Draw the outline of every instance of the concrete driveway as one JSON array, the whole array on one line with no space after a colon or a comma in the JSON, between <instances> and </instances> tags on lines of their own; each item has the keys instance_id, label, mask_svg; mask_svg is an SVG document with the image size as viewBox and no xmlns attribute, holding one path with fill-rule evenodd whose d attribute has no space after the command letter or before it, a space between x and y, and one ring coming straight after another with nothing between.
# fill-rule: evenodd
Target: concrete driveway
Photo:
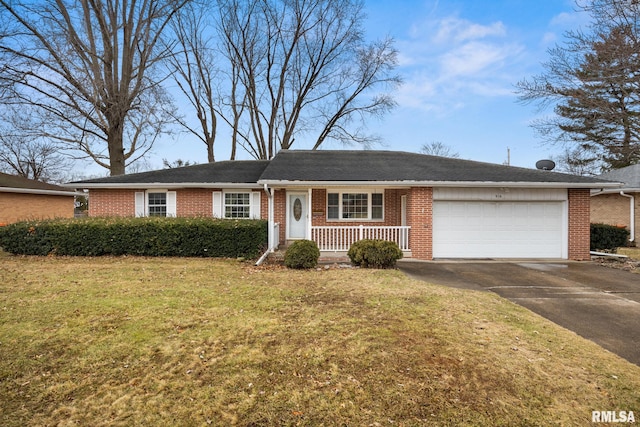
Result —
<instances>
[{"instance_id":1,"label":"concrete driveway","mask_svg":"<svg viewBox=\"0 0 640 427\"><path fill-rule=\"evenodd\" d=\"M436 284L467 289L492 291L600 345L606 349L640 366L640 275L587 262L494 262L490 261L468 262L422 261L400 260L397 267L410 277Z\"/></svg>"}]
</instances>

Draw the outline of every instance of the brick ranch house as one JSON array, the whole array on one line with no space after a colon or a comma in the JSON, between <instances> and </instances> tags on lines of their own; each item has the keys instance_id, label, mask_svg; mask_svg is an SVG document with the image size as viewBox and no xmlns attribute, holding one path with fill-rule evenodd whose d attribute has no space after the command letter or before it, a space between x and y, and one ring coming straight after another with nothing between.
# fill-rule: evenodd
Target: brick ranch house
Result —
<instances>
[{"instance_id":1,"label":"brick ranch house","mask_svg":"<svg viewBox=\"0 0 640 427\"><path fill-rule=\"evenodd\" d=\"M26 220L58 218L74 218L74 202L75 192L63 187L0 172L0 225Z\"/></svg>"},{"instance_id":2,"label":"brick ranch house","mask_svg":"<svg viewBox=\"0 0 640 427\"><path fill-rule=\"evenodd\" d=\"M620 169L611 171L600 176L600 178L608 180L623 182L623 186L619 188L596 189L592 190L591 197L591 222L608 224L623 227L630 231L629 241L637 245L640 234L638 227L640 224L640 165L633 165Z\"/></svg>"},{"instance_id":3,"label":"brick ranch house","mask_svg":"<svg viewBox=\"0 0 640 427\"><path fill-rule=\"evenodd\" d=\"M403 152L377 151L281 150L271 161L228 161L75 182L65 185L90 191L89 216L208 216L224 218L264 218L269 222L269 247L273 249L285 242L300 239L313 239L324 253L346 251L354 241L364 238L377 238L395 241L408 257L426 260L437 258L531 258L589 260L590 190L616 188L620 184L603 180L545 171Z\"/></svg>"}]
</instances>

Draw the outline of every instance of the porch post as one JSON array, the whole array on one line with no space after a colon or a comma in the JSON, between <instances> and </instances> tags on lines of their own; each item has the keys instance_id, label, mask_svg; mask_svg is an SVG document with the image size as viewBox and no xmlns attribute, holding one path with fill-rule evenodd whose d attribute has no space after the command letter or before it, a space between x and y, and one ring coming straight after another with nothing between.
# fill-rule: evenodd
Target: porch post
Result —
<instances>
[{"instance_id":1,"label":"porch post","mask_svg":"<svg viewBox=\"0 0 640 427\"><path fill-rule=\"evenodd\" d=\"M306 235L307 233L306 239L311 241L312 237L312 216L313 218L312 211L312 189L310 188L308 189L307 212L307 226Z\"/></svg>"},{"instance_id":2,"label":"porch post","mask_svg":"<svg viewBox=\"0 0 640 427\"><path fill-rule=\"evenodd\" d=\"M268 203L268 211L267 215L268 223L268 251L274 251L275 247L276 236L274 236L274 205L273 200L274 196L265 183L264 185L264 190L267 195Z\"/></svg>"}]
</instances>

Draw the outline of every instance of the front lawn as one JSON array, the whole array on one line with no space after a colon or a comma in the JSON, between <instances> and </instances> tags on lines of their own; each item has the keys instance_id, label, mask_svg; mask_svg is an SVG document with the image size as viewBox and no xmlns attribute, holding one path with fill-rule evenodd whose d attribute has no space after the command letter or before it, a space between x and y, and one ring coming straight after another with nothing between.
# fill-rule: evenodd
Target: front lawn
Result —
<instances>
[{"instance_id":1,"label":"front lawn","mask_svg":"<svg viewBox=\"0 0 640 427\"><path fill-rule=\"evenodd\" d=\"M563 329L491 293L451 289L410 280L395 270L336 269L316 271L292 271L276 267L258 268L234 261L170 258L104 258L20 257L4 256L0 264L0 425L183 426L229 425L248 426L326 425L373 426L468 425L486 426L587 425L593 410L632 411L640 418L640 368Z\"/></svg>"},{"instance_id":2,"label":"front lawn","mask_svg":"<svg viewBox=\"0 0 640 427\"><path fill-rule=\"evenodd\" d=\"M630 258L636 260L640 260L640 248L634 247L620 247L622 248L618 248L617 253L622 255L626 255Z\"/></svg>"}]
</instances>

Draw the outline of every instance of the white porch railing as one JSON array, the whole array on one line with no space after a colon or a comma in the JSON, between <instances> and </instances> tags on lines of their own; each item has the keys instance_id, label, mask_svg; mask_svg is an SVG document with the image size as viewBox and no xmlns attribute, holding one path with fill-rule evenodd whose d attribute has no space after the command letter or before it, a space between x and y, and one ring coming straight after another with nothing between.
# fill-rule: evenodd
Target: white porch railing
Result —
<instances>
[{"instance_id":1,"label":"white porch railing","mask_svg":"<svg viewBox=\"0 0 640 427\"><path fill-rule=\"evenodd\" d=\"M369 226L361 225L359 226L315 226L311 227L311 240L315 241L321 251L347 251L354 242L364 239L376 239L392 241L398 244L399 248L404 251L410 250L409 245L409 234L410 226Z\"/></svg>"}]
</instances>

